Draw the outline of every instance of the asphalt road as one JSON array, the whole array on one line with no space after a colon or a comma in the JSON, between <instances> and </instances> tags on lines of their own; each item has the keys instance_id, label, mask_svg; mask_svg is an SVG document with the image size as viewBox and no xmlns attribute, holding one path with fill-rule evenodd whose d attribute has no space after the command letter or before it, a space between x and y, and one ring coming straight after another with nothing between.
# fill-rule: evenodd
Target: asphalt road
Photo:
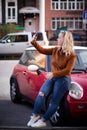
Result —
<instances>
[{"instance_id":1,"label":"asphalt road","mask_svg":"<svg viewBox=\"0 0 87 130\"><path fill-rule=\"evenodd\" d=\"M26 103L24 102L19 104L15 104L13 103L9 100L0 100L0 126L17 126L15 127L22 126L20 127L24 127L28 126L26 125L28 121L32 111L32 106L28 104L30 103Z\"/></svg>"},{"instance_id":2,"label":"asphalt road","mask_svg":"<svg viewBox=\"0 0 87 130\"><path fill-rule=\"evenodd\" d=\"M36 128L34 128L27 127L27 123L29 120L33 107L32 105L27 102L22 102L19 104L15 104L10 101L12 100L0 100L0 130L33 130L31 129L35 130L34 129L36 130ZM48 126L44 128L37 128L39 130L87 130L87 127L83 126L85 125L80 126L82 125L68 126L62 126L52 127L49 121L47 123ZM80 125L80 122L79 123Z\"/></svg>"}]
</instances>

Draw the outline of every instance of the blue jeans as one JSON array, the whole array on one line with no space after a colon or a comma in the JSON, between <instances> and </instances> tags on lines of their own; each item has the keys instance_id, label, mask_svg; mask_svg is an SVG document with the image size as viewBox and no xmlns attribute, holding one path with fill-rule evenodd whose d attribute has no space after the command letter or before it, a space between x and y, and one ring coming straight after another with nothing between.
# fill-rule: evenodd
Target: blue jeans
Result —
<instances>
[{"instance_id":1,"label":"blue jeans","mask_svg":"<svg viewBox=\"0 0 87 130\"><path fill-rule=\"evenodd\" d=\"M40 114L42 108L43 108L45 101L46 96L52 91L52 99L50 104L46 112L43 116L43 117L45 120L49 119L52 115L53 114L54 114L57 109L57 107L58 107L61 100L66 92L67 91L68 91L71 81L71 78L67 76L62 77L49 79L48 78L42 86L39 92L43 92L44 96L41 96L39 93L38 95L35 102L33 112L35 114Z\"/></svg>"}]
</instances>

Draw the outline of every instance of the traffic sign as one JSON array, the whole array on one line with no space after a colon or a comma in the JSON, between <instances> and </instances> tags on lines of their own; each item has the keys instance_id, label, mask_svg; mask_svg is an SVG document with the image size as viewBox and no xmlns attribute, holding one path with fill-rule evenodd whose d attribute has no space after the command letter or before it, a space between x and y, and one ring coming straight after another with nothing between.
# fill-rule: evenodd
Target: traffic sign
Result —
<instances>
[{"instance_id":1,"label":"traffic sign","mask_svg":"<svg viewBox=\"0 0 87 130\"><path fill-rule=\"evenodd\" d=\"M87 12L83 12L83 19L86 20L87 20Z\"/></svg>"}]
</instances>

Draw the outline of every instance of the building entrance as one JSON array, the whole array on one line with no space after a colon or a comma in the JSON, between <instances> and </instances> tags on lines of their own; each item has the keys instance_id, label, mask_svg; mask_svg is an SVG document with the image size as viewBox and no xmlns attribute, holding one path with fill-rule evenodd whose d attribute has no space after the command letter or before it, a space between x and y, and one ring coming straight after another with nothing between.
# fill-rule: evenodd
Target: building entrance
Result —
<instances>
[{"instance_id":1,"label":"building entrance","mask_svg":"<svg viewBox=\"0 0 87 130\"><path fill-rule=\"evenodd\" d=\"M25 31L30 31L28 32L35 31L35 22L34 18L27 18L25 21Z\"/></svg>"}]
</instances>

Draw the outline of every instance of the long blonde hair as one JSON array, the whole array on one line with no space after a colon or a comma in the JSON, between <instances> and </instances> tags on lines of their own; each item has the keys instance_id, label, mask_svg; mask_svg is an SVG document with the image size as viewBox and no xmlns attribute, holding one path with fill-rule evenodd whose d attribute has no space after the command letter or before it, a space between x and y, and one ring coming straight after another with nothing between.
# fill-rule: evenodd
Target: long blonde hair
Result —
<instances>
[{"instance_id":1,"label":"long blonde hair","mask_svg":"<svg viewBox=\"0 0 87 130\"><path fill-rule=\"evenodd\" d=\"M74 53L74 47L73 49L74 43L72 33L69 31L63 31L59 32L62 33L64 38L63 42L62 49L65 54L66 55L67 55L71 54L72 50Z\"/></svg>"}]
</instances>

